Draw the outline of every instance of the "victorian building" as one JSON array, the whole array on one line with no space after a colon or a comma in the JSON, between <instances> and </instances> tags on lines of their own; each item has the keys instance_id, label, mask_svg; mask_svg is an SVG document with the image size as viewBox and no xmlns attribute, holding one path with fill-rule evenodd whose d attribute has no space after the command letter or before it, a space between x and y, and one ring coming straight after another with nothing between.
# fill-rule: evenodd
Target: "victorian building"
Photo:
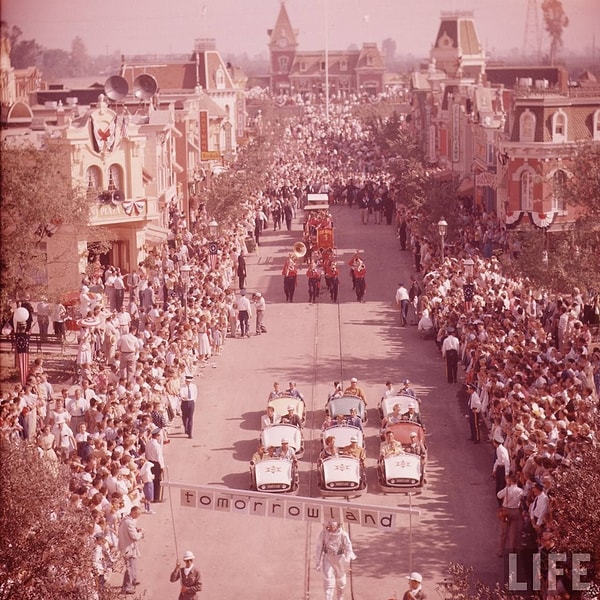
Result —
<instances>
[{"instance_id":1,"label":"victorian building","mask_svg":"<svg viewBox=\"0 0 600 600\"><path fill-rule=\"evenodd\" d=\"M361 94L376 95L384 91L384 61L375 43L364 43L361 49L340 51L333 50L299 51L298 31L293 29L284 1L282 2L275 26L268 30L269 40L268 45L270 57L270 90L273 95L324 94L328 82L330 95Z\"/></svg>"}]
</instances>

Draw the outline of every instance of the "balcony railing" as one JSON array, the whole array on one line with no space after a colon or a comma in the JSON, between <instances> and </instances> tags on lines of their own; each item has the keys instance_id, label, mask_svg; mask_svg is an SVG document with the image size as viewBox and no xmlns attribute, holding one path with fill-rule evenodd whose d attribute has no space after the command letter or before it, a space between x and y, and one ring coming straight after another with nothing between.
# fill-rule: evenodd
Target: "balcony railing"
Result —
<instances>
[{"instance_id":1,"label":"balcony railing","mask_svg":"<svg viewBox=\"0 0 600 600\"><path fill-rule=\"evenodd\" d=\"M130 222L141 221L154 220L159 218L159 208L157 198L143 198L132 200L126 200L116 203L94 203L91 210L90 225L121 224Z\"/></svg>"}]
</instances>

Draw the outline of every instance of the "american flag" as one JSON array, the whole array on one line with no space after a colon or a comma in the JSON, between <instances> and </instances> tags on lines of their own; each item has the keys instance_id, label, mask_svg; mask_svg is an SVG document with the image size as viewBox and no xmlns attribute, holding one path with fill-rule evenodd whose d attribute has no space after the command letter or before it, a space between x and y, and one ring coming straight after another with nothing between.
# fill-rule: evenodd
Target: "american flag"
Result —
<instances>
[{"instance_id":1,"label":"american flag","mask_svg":"<svg viewBox=\"0 0 600 600\"><path fill-rule=\"evenodd\" d=\"M19 369L20 381L23 386L26 384L28 376L29 370L29 334L22 332L15 332L15 339L16 365Z\"/></svg>"}]
</instances>

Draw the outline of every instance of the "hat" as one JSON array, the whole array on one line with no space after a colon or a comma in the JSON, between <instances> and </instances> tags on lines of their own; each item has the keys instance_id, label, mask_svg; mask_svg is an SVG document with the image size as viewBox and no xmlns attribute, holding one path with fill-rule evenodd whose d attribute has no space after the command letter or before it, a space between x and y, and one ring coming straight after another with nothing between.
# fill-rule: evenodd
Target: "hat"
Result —
<instances>
[{"instance_id":1,"label":"hat","mask_svg":"<svg viewBox=\"0 0 600 600\"><path fill-rule=\"evenodd\" d=\"M350 442L358 442L358 438L356 436L352 436L350 439Z\"/></svg>"},{"instance_id":2,"label":"hat","mask_svg":"<svg viewBox=\"0 0 600 600\"><path fill-rule=\"evenodd\" d=\"M290 410L295 410L295 406L290 404L290 405L287 406L287 410L289 411Z\"/></svg>"},{"instance_id":3,"label":"hat","mask_svg":"<svg viewBox=\"0 0 600 600\"><path fill-rule=\"evenodd\" d=\"M422 583L423 579L421 574L417 572L413 572L406 578L409 580L415 581L419 583Z\"/></svg>"},{"instance_id":4,"label":"hat","mask_svg":"<svg viewBox=\"0 0 600 600\"><path fill-rule=\"evenodd\" d=\"M412 437L416 437L418 436L417 432L413 431L411 433L410 431L410 435L411 439Z\"/></svg>"},{"instance_id":5,"label":"hat","mask_svg":"<svg viewBox=\"0 0 600 600\"><path fill-rule=\"evenodd\" d=\"M356 383L358 382L357 378L353 377L352 377L350 381L352 383Z\"/></svg>"},{"instance_id":6,"label":"hat","mask_svg":"<svg viewBox=\"0 0 600 600\"><path fill-rule=\"evenodd\" d=\"M281 444L288 443L289 443L289 440L284 438L284 439L281 440Z\"/></svg>"},{"instance_id":7,"label":"hat","mask_svg":"<svg viewBox=\"0 0 600 600\"><path fill-rule=\"evenodd\" d=\"M494 434L493 441L503 445L504 442L504 438L500 432L496 432L497 433Z\"/></svg>"},{"instance_id":8,"label":"hat","mask_svg":"<svg viewBox=\"0 0 600 600\"><path fill-rule=\"evenodd\" d=\"M188 550L184 553L183 558L184 561L189 560L194 560L195 558L195 554L194 556L193 552Z\"/></svg>"},{"instance_id":9,"label":"hat","mask_svg":"<svg viewBox=\"0 0 600 600\"><path fill-rule=\"evenodd\" d=\"M193 375L187 375L186 374L185 379L189 381L189 380L193 380Z\"/></svg>"},{"instance_id":10,"label":"hat","mask_svg":"<svg viewBox=\"0 0 600 600\"><path fill-rule=\"evenodd\" d=\"M152 436L159 435L160 435L161 431L161 429L160 428L156 428L152 430Z\"/></svg>"},{"instance_id":11,"label":"hat","mask_svg":"<svg viewBox=\"0 0 600 600\"><path fill-rule=\"evenodd\" d=\"M260 292L256 292L255 295L258 299L259 298L262 296Z\"/></svg>"}]
</instances>

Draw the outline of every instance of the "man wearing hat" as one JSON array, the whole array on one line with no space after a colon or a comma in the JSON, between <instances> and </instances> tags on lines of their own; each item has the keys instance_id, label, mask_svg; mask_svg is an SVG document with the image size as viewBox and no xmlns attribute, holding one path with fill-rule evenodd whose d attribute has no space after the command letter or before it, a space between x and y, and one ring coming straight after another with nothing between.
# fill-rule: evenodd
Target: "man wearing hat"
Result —
<instances>
[{"instance_id":1,"label":"man wearing hat","mask_svg":"<svg viewBox=\"0 0 600 600\"><path fill-rule=\"evenodd\" d=\"M260 292L256 292L253 296L253 300L255 304L256 312L256 335L268 332L264 324L264 317L266 302L264 298Z\"/></svg>"},{"instance_id":2,"label":"man wearing hat","mask_svg":"<svg viewBox=\"0 0 600 600\"><path fill-rule=\"evenodd\" d=\"M295 413L295 405L289 404L287 407L287 414L283 415L280 420L280 423L293 425L299 428L302 428L302 421L298 414Z\"/></svg>"},{"instance_id":3,"label":"man wearing hat","mask_svg":"<svg viewBox=\"0 0 600 600\"><path fill-rule=\"evenodd\" d=\"M326 525L320 533L316 545L316 568L323 571L323 580L325 595L325 600L342 600L347 579L346 575L352 560L356 559L349 536L341 527L339 523L333 519L328 521Z\"/></svg>"},{"instance_id":4,"label":"man wearing hat","mask_svg":"<svg viewBox=\"0 0 600 600\"><path fill-rule=\"evenodd\" d=\"M292 461L296 460L294 449L289 446L289 440L285 438L281 440L281 446L277 450L277 458L284 459Z\"/></svg>"},{"instance_id":5,"label":"man wearing hat","mask_svg":"<svg viewBox=\"0 0 600 600\"><path fill-rule=\"evenodd\" d=\"M151 439L148 440L145 445L145 457L152 465L151 471L154 476L153 497L153 502L157 503L161 501L161 486L162 472L165 466L165 462L161 440L161 428L155 428L151 434Z\"/></svg>"},{"instance_id":6,"label":"man wearing hat","mask_svg":"<svg viewBox=\"0 0 600 600\"><path fill-rule=\"evenodd\" d=\"M362 389L358 387L358 381L356 377L352 377L350 381L350 386L344 390L344 395L356 396L360 398L364 402L366 408L366 399Z\"/></svg>"},{"instance_id":7,"label":"man wearing hat","mask_svg":"<svg viewBox=\"0 0 600 600\"><path fill-rule=\"evenodd\" d=\"M426 596L422 589L422 583L423 579L421 574L417 572L413 572L406 578L408 579L409 589L405 592L403 596L403 600L422 600L426 599Z\"/></svg>"},{"instance_id":8,"label":"man wearing hat","mask_svg":"<svg viewBox=\"0 0 600 600\"><path fill-rule=\"evenodd\" d=\"M363 463L366 459L366 453L365 449L358 444L358 437L352 436L350 439L350 444L344 447L341 451L342 454L352 456L358 459Z\"/></svg>"},{"instance_id":9,"label":"man wearing hat","mask_svg":"<svg viewBox=\"0 0 600 600\"><path fill-rule=\"evenodd\" d=\"M459 358L460 343L458 338L454 334L454 327L450 326L446 328L447 335L442 344L441 350L443 359L445 357L446 363L447 379L448 383L457 383L458 358Z\"/></svg>"},{"instance_id":10,"label":"man wearing hat","mask_svg":"<svg viewBox=\"0 0 600 600\"><path fill-rule=\"evenodd\" d=\"M195 383L193 383L193 376L189 374L185 376L185 384L181 386L180 391L181 409L184 432L191 440L193 431L193 420L195 405L198 395L197 387Z\"/></svg>"},{"instance_id":11,"label":"man wearing hat","mask_svg":"<svg viewBox=\"0 0 600 600\"><path fill-rule=\"evenodd\" d=\"M182 567L180 561L177 560L175 567L170 576L170 582L181 581L181 586L180 593L178 597L179 600L197 600L199 591L202 591L202 585L200 571L194 565L195 555L189 550L184 553L183 558L184 566Z\"/></svg>"}]
</instances>

